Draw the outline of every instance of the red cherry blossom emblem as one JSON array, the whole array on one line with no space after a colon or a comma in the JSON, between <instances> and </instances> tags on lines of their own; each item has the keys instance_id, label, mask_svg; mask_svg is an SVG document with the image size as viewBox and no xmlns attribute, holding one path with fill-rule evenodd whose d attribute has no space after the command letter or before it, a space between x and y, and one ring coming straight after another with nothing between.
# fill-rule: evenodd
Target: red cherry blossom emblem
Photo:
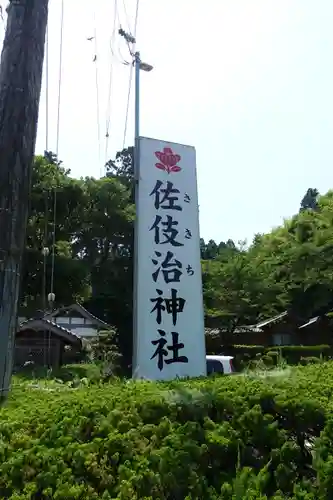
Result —
<instances>
[{"instance_id":1,"label":"red cherry blossom emblem","mask_svg":"<svg viewBox=\"0 0 333 500\"><path fill-rule=\"evenodd\" d=\"M180 167L176 164L180 161L181 157L181 156L177 154L174 154L171 148L164 148L162 153L159 151L155 152L155 156L157 157L160 162L155 164L156 168L166 171L169 174L173 172L177 172L181 171L181 167Z\"/></svg>"}]
</instances>

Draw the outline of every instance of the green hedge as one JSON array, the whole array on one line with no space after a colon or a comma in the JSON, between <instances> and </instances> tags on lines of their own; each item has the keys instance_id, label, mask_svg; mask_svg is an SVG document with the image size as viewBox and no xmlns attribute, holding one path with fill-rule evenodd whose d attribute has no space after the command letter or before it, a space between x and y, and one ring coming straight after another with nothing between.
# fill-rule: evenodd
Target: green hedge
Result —
<instances>
[{"instance_id":1,"label":"green hedge","mask_svg":"<svg viewBox=\"0 0 333 500\"><path fill-rule=\"evenodd\" d=\"M269 355L273 352L278 354L275 358L275 362L279 359L284 359L289 364L296 364L300 363L301 359L309 357L314 358L314 357L321 358L325 360L330 359L333 355L333 347L328 345L300 346L301 345L289 346L273 346L267 347L259 345L234 345L230 346L226 346L220 349L223 354L235 356L235 360L236 366L243 364L256 358L259 356Z\"/></svg>"},{"instance_id":2,"label":"green hedge","mask_svg":"<svg viewBox=\"0 0 333 500\"><path fill-rule=\"evenodd\" d=\"M284 359L290 364L295 364L299 363L302 358L307 357L315 357L325 359L327 359L331 357L333 353L332 347L328 345L315 345L313 346L282 346L278 348L279 351Z\"/></svg>"},{"instance_id":3,"label":"green hedge","mask_svg":"<svg viewBox=\"0 0 333 500\"><path fill-rule=\"evenodd\" d=\"M320 365L292 368L288 377L264 380L243 376L209 378L160 384L145 382L120 382L75 389L54 382L26 383L15 386L7 406L0 411L0 498L8 500L205 500L326 500L333 497L333 424L332 411L333 363L324 363Z\"/></svg>"}]
</instances>

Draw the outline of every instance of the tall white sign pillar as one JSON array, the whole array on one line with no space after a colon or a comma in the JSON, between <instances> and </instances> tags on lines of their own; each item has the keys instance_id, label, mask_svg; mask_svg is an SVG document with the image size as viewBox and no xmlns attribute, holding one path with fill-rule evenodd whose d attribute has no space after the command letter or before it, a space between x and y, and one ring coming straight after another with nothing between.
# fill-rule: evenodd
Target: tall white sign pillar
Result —
<instances>
[{"instance_id":1,"label":"tall white sign pillar","mask_svg":"<svg viewBox=\"0 0 333 500\"><path fill-rule=\"evenodd\" d=\"M200 245L195 151L194 147L141 137L138 147L139 158L136 174L138 180L136 200L137 218L136 226L137 236L135 267L135 289L133 377L155 380L168 380L178 377L194 377L206 374L204 323L200 253Z\"/></svg>"}]
</instances>

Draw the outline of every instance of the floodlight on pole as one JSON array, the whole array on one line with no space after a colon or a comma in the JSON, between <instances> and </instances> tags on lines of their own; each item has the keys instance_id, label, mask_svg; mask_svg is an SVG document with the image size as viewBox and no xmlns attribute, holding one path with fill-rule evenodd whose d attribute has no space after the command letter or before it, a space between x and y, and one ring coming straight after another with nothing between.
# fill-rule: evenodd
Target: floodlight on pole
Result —
<instances>
[{"instance_id":1,"label":"floodlight on pole","mask_svg":"<svg viewBox=\"0 0 333 500\"><path fill-rule=\"evenodd\" d=\"M147 63L140 61L139 66L140 66L139 69L146 72L149 72L153 70L153 66Z\"/></svg>"}]
</instances>

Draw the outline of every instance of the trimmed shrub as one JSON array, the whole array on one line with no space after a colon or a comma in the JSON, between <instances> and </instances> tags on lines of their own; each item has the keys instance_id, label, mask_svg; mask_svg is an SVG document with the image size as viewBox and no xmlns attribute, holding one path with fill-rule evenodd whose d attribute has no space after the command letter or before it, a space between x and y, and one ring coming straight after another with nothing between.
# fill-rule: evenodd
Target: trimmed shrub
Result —
<instances>
[{"instance_id":1,"label":"trimmed shrub","mask_svg":"<svg viewBox=\"0 0 333 500\"><path fill-rule=\"evenodd\" d=\"M315 364L321 363L321 359L317 357L302 357L300 360L300 364L302 365Z\"/></svg>"},{"instance_id":2,"label":"trimmed shrub","mask_svg":"<svg viewBox=\"0 0 333 500\"><path fill-rule=\"evenodd\" d=\"M235 357L236 365L237 367L241 368L248 364L252 360L258 359L264 356L268 356L273 359L273 364L276 365L280 361L285 361L289 364L294 365L299 364L302 358L306 357L317 358L324 360L330 359L333 355L333 347L328 345L308 346L294 345L296 346L284 346L266 347L258 345L234 345L230 346L222 346L218 353L221 354L231 355Z\"/></svg>"},{"instance_id":3,"label":"trimmed shrub","mask_svg":"<svg viewBox=\"0 0 333 500\"><path fill-rule=\"evenodd\" d=\"M201 499L224 500L325 500L333 495L333 431L332 410L333 362L320 365L292 368L291 375L273 381L243 376L211 378L165 383L135 382L118 382L72 389L62 383L59 387L16 382L7 405L0 410L0 497L9 500L70 500L145 500L182 500Z\"/></svg>"},{"instance_id":4,"label":"trimmed shrub","mask_svg":"<svg viewBox=\"0 0 333 500\"><path fill-rule=\"evenodd\" d=\"M279 350L283 358L290 364L298 364L302 357L315 357L324 359L328 359L332 354L333 349L330 345L300 346L279 346Z\"/></svg>"}]
</instances>

